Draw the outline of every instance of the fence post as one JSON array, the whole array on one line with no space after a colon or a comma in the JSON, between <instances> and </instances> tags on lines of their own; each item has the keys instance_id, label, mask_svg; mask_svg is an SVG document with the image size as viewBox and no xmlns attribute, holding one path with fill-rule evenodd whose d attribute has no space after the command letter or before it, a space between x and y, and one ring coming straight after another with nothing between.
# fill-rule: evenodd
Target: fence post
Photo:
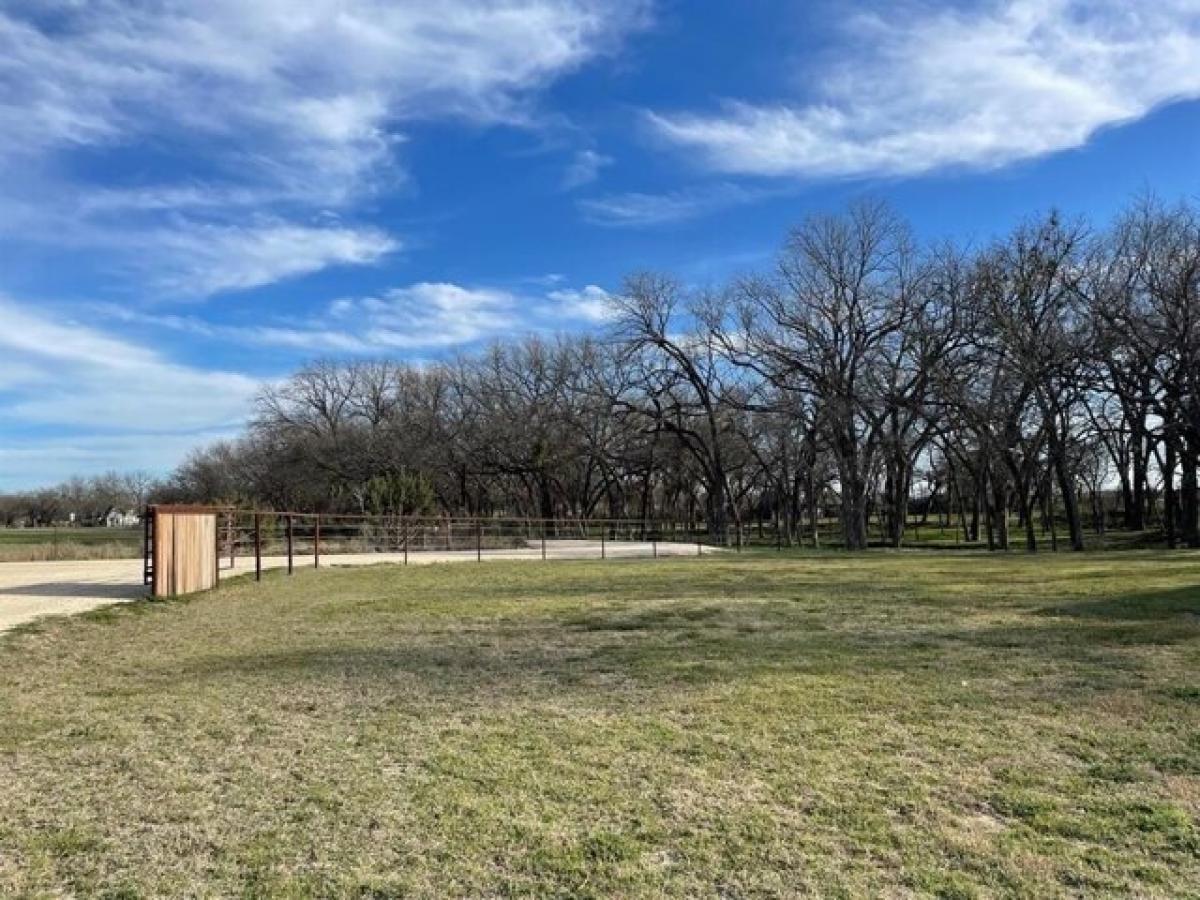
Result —
<instances>
[{"instance_id":1,"label":"fence post","mask_svg":"<svg viewBox=\"0 0 1200 900\"><path fill-rule=\"evenodd\" d=\"M227 532L229 540L229 547L230 569L233 570L236 565L236 512L232 510L228 513L227 522Z\"/></svg>"},{"instance_id":2,"label":"fence post","mask_svg":"<svg viewBox=\"0 0 1200 900\"><path fill-rule=\"evenodd\" d=\"M286 518L287 540L288 574L292 575L294 570L293 547L293 516L289 513Z\"/></svg>"},{"instance_id":3,"label":"fence post","mask_svg":"<svg viewBox=\"0 0 1200 900\"><path fill-rule=\"evenodd\" d=\"M153 519L154 513L153 507L147 506L144 511L143 518L143 584L151 586L151 596L155 594L153 586L155 580L154 561ZM219 548L218 550L218 567L219 565Z\"/></svg>"},{"instance_id":4,"label":"fence post","mask_svg":"<svg viewBox=\"0 0 1200 900\"><path fill-rule=\"evenodd\" d=\"M541 528L541 557L544 562L546 559L546 523L543 518Z\"/></svg>"},{"instance_id":5,"label":"fence post","mask_svg":"<svg viewBox=\"0 0 1200 900\"><path fill-rule=\"evenodd\" d=\"M482 561L482 524L481 520L476 520L476 537L477 561Z\"/></svg>"},{"instance_id":6,"label":"fence post","mask_svg":"<svg viewBox=\"0 0 1200 900\"><path fill-rule=\"evenodd\" d=\"M403 529L403 553L404 565L408 566L409 541L410 525L407 520L402 519Z\"/></svg>"},{"instance_id":7,"label":"fence post","mask_svg":"<svg viewBox=\"0 0 1200 900\"><path fill-rule=\"evenodd\" d=\"M254 533L255 565L256 581L261 580L261 529L260 525L261 517L260 513L254 512Z\"/></svg>"},{"instance_id":8,"label":"fence post","mask_svg":"<svg viewBox=\"0 0 1200 900\"><path fill-rule=\"evenodd\" d=\"M321 517L318 512L315 519L314 540L314 568L319 568L320 560L320 543Z\"/></svg>"},{"instance_id":9,"label":"fence post","mask_svg":"<svg viewBox=\"0 0 1200 900\"><path fill-rule=\"evenodd\" d=\"M602 560L606 559L606 530L607 526L602 526L600 535L601 549L601 556Z\"/></svg>"}]
</instances>

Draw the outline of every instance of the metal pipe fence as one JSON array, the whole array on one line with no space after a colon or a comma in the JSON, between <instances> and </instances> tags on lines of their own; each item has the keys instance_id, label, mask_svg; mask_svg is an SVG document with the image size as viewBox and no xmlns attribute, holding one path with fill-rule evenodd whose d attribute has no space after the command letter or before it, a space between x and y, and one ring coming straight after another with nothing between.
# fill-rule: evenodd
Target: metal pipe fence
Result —
<instances>
[{"instance_id":1,"label":"metal pipe fence","mask_svg":"<svg viewBox=\"0 0 1200 900\"><path fill-rule=\"evenodd\" d=\"M725 535L714 535L703 522L674 519L613 518L562 518L375 515L232 509L217 509L217 549L221 572L253 571L258 579L266 568L284 568L290 575L299 567L319 567L323 564L385 562L404 564L449 560L536 559L540 560L701 555L718 551L769 550L780 552L790 548L838 549L842 544L840 524L834 517L787 526L776 518L730 523ZM906 524L902 546L906 549L985 549L986 537L967 540L962 522L913 517ZM885 519L872 515L868 530L872 547L889 546Z\"/></svg>"},{"instance_id":2,"label":"metal pipe fence","mask_svg":"<svg viewBox=\"0 0 1200 900\"><path fill-rule=\"evenodd\" d=\"M624 519L547 519L511 517L403 516L229 510L221 512L217 529L222 570L231 571L251 564L258 579L265 568L278 567L294 573L296 566L316 567L350 561L359 564L375 560L402 564L459 559L605 559L630 556L703 555L717 546L702 523Z\"/></svg>"},{"instance_id":3,"label":"metal pipe fence","mask_svg":"<svg viewBox=\"0 0 1200 900\"><path fill-rule=\"evenodd\" d=\"M414 516L233 510L222 513L219 530L224 568L236 568L238 559L253 558L260 574L264 557L294 569L298 565L318 566L348 555L378 555L381 561L425 561L438 555L454 558L473 556L478 562L488 558L606 558L639 554L657 558L661 547L671 555L679 555L684 544L698 555L718 547L738 553L744 549L837 548L843 543L837 519L821 519L814 530L808 522L803 527L787 529L779 521L766 519L731 523L724 537L714 536L703 522L674 519L594 518L540 518L505 516ZM957 523L942 524L912 519L906 526L903 547L938 549L984 547L983 539L967 541ZM871 546L886 546L887 538L883 520L873 519L868 530Z\"/></svg>"}]
</instances>

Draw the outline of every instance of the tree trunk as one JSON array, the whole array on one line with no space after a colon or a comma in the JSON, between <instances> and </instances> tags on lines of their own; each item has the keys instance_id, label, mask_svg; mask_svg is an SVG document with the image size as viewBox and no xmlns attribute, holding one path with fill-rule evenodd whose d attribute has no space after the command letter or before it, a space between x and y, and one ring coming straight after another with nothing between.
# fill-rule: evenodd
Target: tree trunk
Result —
<instances>
[{"instance_id":1,"label":"tree trunk","mask_svg":"<svg viewBox=\"0 0 1200 900\"><path fill-rule=\"evenodd\" d=\"M1054 500L1054 487L1049 478L1045 482L1046 502L1048 509L1048 519L1052 552L1057 553L1058 549L1058 542L1056 518L1056 512Z\"/></svg>"},{"instance_id":2,"label":"tree trunk","mask_svg":"<svg viewBox=\"0 0 1200 900\"><path fill-rule=\"evenodd\" d=\"M989 552L997 550L995 528L996 517L993 511L993 503L992 498L994 491L989 491L986 481L990 477L986 472L979 484L980 493L976 498L976 509L980 507L980 494L982 498L982 502L987 546Z\"/></svg>"},{"instance_id":3,"label":"tree trunk","mask_svg":"<svg viewBox=\"0 0 1200 900\"><path fill-rule=\"evenodd\" d=\"M810 530L814 549L819 548L820 544L819 524L820 514L820 503L815 481L815 477L810 468L808 477L807 492Z\"/></svg>"},{"instance_id":4,"label":"tree trunk","mask_svg":"<svg viewBox=\"0 0 1200 900\"><path fill-rule=\"evenodd\" d=\"M865 486L856 474L849 474L842 486L841 506L843 530L846 549L854 551L866 549L868 545L867 522L867 500Z\"/></svg>"},{"instance_id":5,"label":"tree trunk","mask_svg":"<svg viewBox=\"0 0 1200 900\"><path fill-rule=\"evenodd\" d=\"M993 482L992 509L992 523L989 528L994 535L995 549L1006 551L1010 549L1010 542L1008 520L1008 498L1009 492L1006 485L1000 482Z\"/></svg>"},{"instance_id":6,"label":"tree trunk","mask_svg":"<svg viewBox=\"0 0 1200 900\"><path fill-rule=\"evenodd\" d=\"M1148 480L1149 455L1144 427L1135 426L1131 442L1131 507L1127 508L1125 520L1127 529L1139 531L1144 530L1146 526L1146 491Z\"/></svg>"},{"instance_id":7,"label":"tree trunk","mask_svg":"<svg viewBox=\"0 0 1200 900\"><path fill-rule=\"evenodd\" d=\"M887 506L891 517L888 526L888 541L890 546L899 549L902 545L906 526L911 480L911 467L906 459L894 458L889 468L889 474L887 478L888 500Z\"/></svg>"},{"instance_id":8,"label":"tree trunk","mask_svg":"<svg viewBox=\"0 0 1200 900\"><path fill-rule=\"evenodd\" d=\"M706 507L706 523L711 538L716 545L726 545L728 540L728 504L724 485L719 479L713 484L707 486Z\"/></svg>"},{"instance_id":9,"label":"tree trunk","mask_svg":"<svg viewBox=\"0 0 1200 900\"><path fill-rule=\"evenodd\" d=\"M838 449L839 479L841 483L841 517L845 548L852 551L868 549L867 521L867 506L868 502L866 480L859 473L860 463L858 449L853 436L845 436Z\"/></svg>"},{"instance_id":10,"label":"tree trunk","mask_svg":"<svg viewBox=\"0 0 1200 900\"><path fill-rule=\"evenodd\" d=\"M554 517L554 503L550 485L549 479L545 477L539 477L537 481L540 517L545 520L552 520Z\"/></svg>"},{"instance_id":11,"label":"tree trunk","mask_svg":"<svg viewBox=\"0 0 1200 900\"><path fill-rule=\"evenodd\" d=\"M1180 455L1181 469L1180 490L1180 538L1190 548L1200 548L1200 483L1198 483L1198 466L1200 466L1200 441L1193 439L1181 441Z\"/></svg>"},{"instance_id":12,"label":"tree trunk","mask_svg":"<svg viewBox=\"0 0 1200 900\"><path fill-rule=\"evenodd\" d=\"M1056 452L1054 469L1063 501L1064 509L1067 519L1071 545L1073 551L1080 551L1084 550L1083 532L1078 499L1072 479L1068 470L1064 454Z\"/></svg>"},{"instance_id":13,"label":"tree trunk","mask_svg":"<svg viewBox=\"0 0 1200 900\"><path fill-rule=\"evenodd\" d=\"M1026 550L1034 554L1037 550L1037 539L1032 507L1032 499L1029 491L1026 487L1018 485L1017 492L1019 515L1025 531ZM1007 536L1007 522L1005 522L1005 536L1004 549L1008 549Z\"/></svg>"},{"instance_id":14,"label":"tree trunk","mask_svg":"<svg viewBox=\"0 0 1200 900\"><path fill-rule=\"evenodd\" d=\"M1174 475L1176 464L1176 452L1174 442L1169 436L1165 441L1165 459L1162 465L1162 474L1164 489L1164 500L1163 523L1165 540L1168 548L1175 549L1178 543L1177 533L1178 501L1175 486Z\"/></svg>"}]
</instances>

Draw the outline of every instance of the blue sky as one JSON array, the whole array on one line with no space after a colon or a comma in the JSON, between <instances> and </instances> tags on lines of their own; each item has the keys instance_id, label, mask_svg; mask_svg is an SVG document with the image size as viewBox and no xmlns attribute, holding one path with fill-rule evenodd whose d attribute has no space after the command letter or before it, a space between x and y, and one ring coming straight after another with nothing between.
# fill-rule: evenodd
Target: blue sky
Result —
<instances>
[{"instance_id":1,"label":"blue sky","mask_svg":"<svg viewBox=\"0 0 1200 900\"><path fill-rule=\"evenodd\" d=\"M1141 190L1175 199L1200 193L1200 0L905 2L672 2L668 0L441 0L436 4L374 0L214 0L201 4L171 0L0 0L0 490L113 468L167 471L191 447L238 432L259 386L316 357L436 358L507 336L602 328L605 296L633 269L661 268L699 285L769 265L789 226L865 194L889 200L925 236L985 241L1026 214L1053 207L1103 221Z\"/></svg>"}]
</instances>

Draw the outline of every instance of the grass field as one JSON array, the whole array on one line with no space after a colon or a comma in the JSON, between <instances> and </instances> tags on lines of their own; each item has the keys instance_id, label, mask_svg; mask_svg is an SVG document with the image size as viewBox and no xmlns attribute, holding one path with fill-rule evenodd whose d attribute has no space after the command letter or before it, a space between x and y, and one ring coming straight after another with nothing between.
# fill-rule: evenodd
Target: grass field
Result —
<instances>
[{"instance_id":1,"label":"grass field","mask_svg":"<svg viewBox=\"0 0 1200 900\"><path fill-rule=\"evenodd\" d=\"M8 562L134 558L142 554L143 531L139 528L127 529L90 528L0 528L0 562Z\"/></svg>"},{"instance_id":2,"label":"grass field","mask_svg":"<svg viewBox=\"0 0 1200 900\"><path fill-rule=\"evenodd\" d=\"M243 580L189 600L137 604L25 629L0 641L0 894L143 896L946 896L1197 896L1200 881L1200 554L1158 552L1025 557L924 553L782 556L762 554L644 562L516 563L273 573L260 585Z\"/></svg>"}]
</instances>

